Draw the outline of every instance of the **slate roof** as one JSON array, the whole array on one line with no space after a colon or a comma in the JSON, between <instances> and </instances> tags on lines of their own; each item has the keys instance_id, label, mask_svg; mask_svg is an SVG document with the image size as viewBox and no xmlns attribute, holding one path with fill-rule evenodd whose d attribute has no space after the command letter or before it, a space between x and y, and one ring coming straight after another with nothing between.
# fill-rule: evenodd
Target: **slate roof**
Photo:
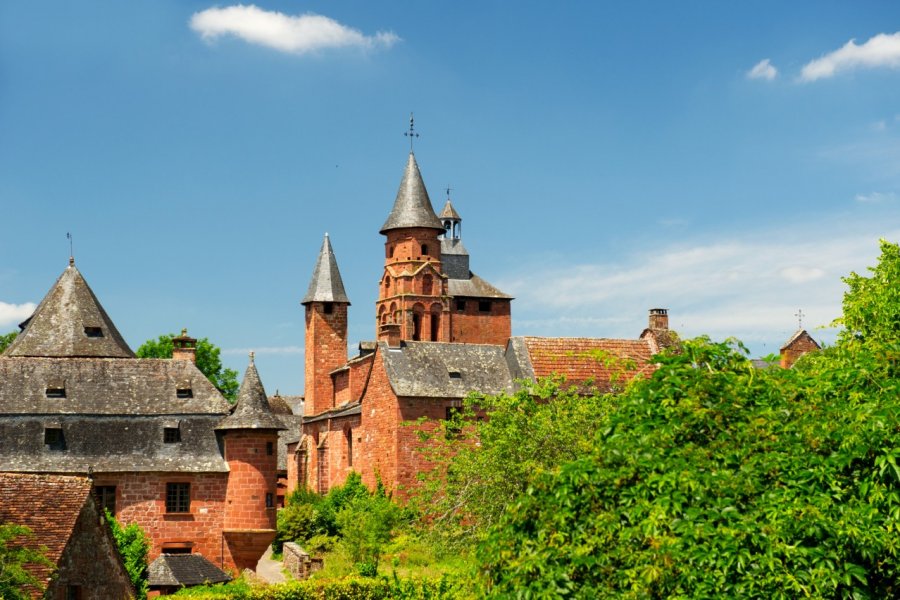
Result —
<instances>
[{"instance_id":1,"label":"slate roof","mask_svg":"<svg viewBox=\"0 0 900 600\"><path fill-rule=\"evenodd\" d=\"M24 329L7 349L3 356L17 357L88 357L133 358L134 354L128 346L72 260L69 265L64 271L44 298L34 313L27 321Z\"/></svg>"},{"instance_id":2,"label":"slate roof","mask_svg":"<svg viewBox=\"0 0 900 600\"><path fill-rule=\"evenodd\" d=\"M213 414L226 415L230 406L208 379L189 361L162 359L77 359L55 358L17 358L4 355L0 357L0 414L62 414L122 415ZM64 388L65 398L47 398L47 388ZM191 391L191 398L178 398L178 389Z\"/></svg>"},{"instance_id":3,"label":"slate roof","mask_svg":"<svg viewBox=\"0 0 900 600\"><path fill-rule=\"evenodd\" d=\"M278 441L277 466L280 471L287 471L287 444L299 436L299 431L302 424L302 415L296 415L291 406L291 401L297 402L302 397L296 396L283 396L277 394L268 398L268 402L271 412L280 418L285 430L278 433Z\"/></svg>"},{"instance_id":4,"label":"slate roof","mask_svg":"<svg viewBox=\"0 0 900 600\"><path fill-rule=\"evenodd\" d=\"M358 402L352 402L333 409L328 410L311 417L305 417L303 420L304 423L310 423L323 420L356 415L361 414L361 403L357 401ZM300 440L298 436L296 440Z\"/></svg>"},{"instance_id":5,"label":"slate roof","mask_svg":"<svg viewBox=\"0 0 900 600\"><path fill-rule=\"evenodd\" d=\"M460 216L453 206L450 199L448 198L439 216L442 219L446 218L449 219L462 220Z\"/></svg>"},{"instance_id":6,"label":"slate roof","mask_svg":"<svg viewBox=\"0 0 900 600\"><path fill-rule=\"evenodd\" d=\"M464 255L468 256L468 252L464 246L461 239L449 239L445 238L441 240L441 255Z\"/></svg>"},{"instance_id":7,"label":"slate roof","mask_svg":"<svg viewBox=\"0 0 900 600\"><path fill-rule=\"evenodd\" d=\"M519 339L519 347L524 349L524 356L518 357L526 362L519 369L535 378L547 377L555 374L565 376L568 383L578 386L586 386L589 380L593 380L593 386L603 392L619 387L637 375L650 375L656 368L650 360L652 353L649 343L645 340L606 339L598 338L558 338L524 337Z\"/></svg>"},{"instance_id":8,"label":"slate roof","mask_svg":"<svg viewBox=\"0 0 900 600\"><path fill-rule=\"evenodd\" d=\"M307 292L300 304L305 305L312 302L337 302L351 304L346 294L338 266L328 234L326 232Z\"/></svg>"},{"instance_id":9,"label":"slate roof","mask_svg":"<svg viewBox=\"0 0 900 600\"><path fill-rule=\"evenodd\" d=\"M205 583L215 584L231 581L231 577L200 554L162 554L149 565L148 584L153 587L188 586L201 585Z\"/></svg>"},{"instance_id":10,"label":"slate roof","mask_svg":"<svg viewBox=\"0 0 900 600\"><path fill-rule=\"evenodd\" d=\"M252 352L238 395L238 399L232 414L227 417L218 425L217 430L240 429L259 429L282 430L286 429L281 419L270 408L269 402L255 366Z\"/></svg>"},{"instance_id":11,"label":"slate roof","mask_svg":"<svg viewBox=\"0 0 900 600\"><path fill-rule=\"evenodd\" d=\"M461 398L473 390L492 395L514 391L514 383L507 364L503 347L483 344L442 343L436 342L406 342L399 348L389 348L385 342L379 342L379 348L392 389L398 397Z\"/></svg>"},{"instance_id":12,"label":"slate roof","mask_svg":"<svg viewBox=\"0 0 900 600\"><path fill-rule=\"evenodd\" d=\"M74 529L82 508L90 500L91 482L87 477L52 475L31 475L7 473L0 473L0 523L12 523L28 526L35 536L29 546L43 546L47 548L46 557L54 566L30 566L29 570L39 581L47 581L59 561Z\"/></svg>"},{"instance_id":13,"label":"slate roof","mask_svg":"<svg viewBox=\"0 0 900 600\"><path fill-rule=\"evenodd\" d=\"M443 232L444 228L434 211L418 167L414 154L410 152L404 174L391 212L381 229L380 233L384 234L388 231L401 228L423 228L436 229Z\"/></svg>"},{"instance_id":14,"label":"slate roof","mask_svg":"<svg viewBox=\"0 0 900 600\"><path fill-rule=\"evenodd\" d=\"M504 293L475 274L470 272L470 277L467 279L456 279L452 278L448 279L448 292L450 296L455 297L487 298L504 299L513 299L513 297Z\"/></svg>"}]
</instances>

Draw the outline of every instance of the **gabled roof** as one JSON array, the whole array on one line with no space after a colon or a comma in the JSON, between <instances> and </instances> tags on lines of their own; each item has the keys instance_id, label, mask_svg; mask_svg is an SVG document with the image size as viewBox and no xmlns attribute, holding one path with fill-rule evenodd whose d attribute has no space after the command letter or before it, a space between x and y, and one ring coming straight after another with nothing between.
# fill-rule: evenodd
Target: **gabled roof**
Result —
<instances>
[{"instance_id":1,"label":"gabled roof","mask_svg":"<svg viewBox=\"0 0 900 600\"><path fill-rule=\"evenodd\" d=\"M68 266L41 302L34 313L26 322L25 328L3 354L9 357L79 357L134 358L134 354L128 346L72 260Z\"/></svg>"},{"instance_id":2,"label":"gabled roof","mask_svg":"<svg viewBox=\"0 0 900 600\"><path fill-rule=\"evenodd\" d=\"M58 563L71 536L83 507L90 499L91 481L87 477L75 476L0 473L0 523L12 523L29 527L34 535L28 546L46 546L46 556L53 566L35 566L28 568L40 582L46 581Z\"/></svg>"},{"instance_id":3,"label":"gabled roof","mask_svg":"<svg viewBox=\"0 0 900 600\"><path fill-rule=\"evenodd\" d=\"M568 384L578 386L587 386L589 380L601 393L623 385L638 374L650 375L656 368L650 360L652 354L650 344L645 340L607 339L597 338L559 338L525 337L511 339L510 346L519 348L517 359L524 362L519 369L522 374L538 378L554 375L564 375Z\"/></svg>"},{"instance_id":4,"label":"gabled roof","mask_svg":"<svg viewBox=\"0 0 900 600\"><path fill-rule=\"evenodd\" d=\"M337 302L351 304L346 294L342 280L328 234L326 233L307 292L300 304L304 305L313 302Z\"/></svg>"},{"instance_id":5,"label":"gabled roof","mask_svg":"<svg viewBox=\"0 0 900 600\"><path fill-rule=\"evenodd\" d=\"M254 363L253 354L251 353L250 360L239 391L236 405L232 414L225 418L215 429L219 430L240 429L256 429L285 430L286 428L280 418L272 412L264 389Z\"/></svg>"},{"instance_id":6,"label":"gabled roof","mask_svg":"<svg viewBox=\"0 0 900 600\"><path fill-rule=\"evenodd\" d=\"M213 584L231 581L231 577L200 554L162 554L149 565L148 584L154 587L194 586L208 583Z\"/></svg>"},{"instance_id":7,"label":"gabled roof","mask_svg":"<svg viewBox=\"0 0 900 600\"><path fill-rule=\"evenodd\" d=\"M440 214L440 219L445 219L443 218L459 220L461 221L461 217L455 209L452 204L450 199L448 198L442 211Z\"/></svg>"},{"instance_id":8,"label":"gabled roof","mask_svg":"<svg viewBox=\"0 0 900 600\"><path fill-rule=\"evenodd\" d=\"M399 348L391 348L384 342L379 342L379 349L391 387L397 396L414 397L463 398L470 390L492 395L514 391L514 383L507 364L503 347L494 345L432 342L406 342Z\"/></svg>"},{"instance_id":9,"label":"gabled roof","mask_svg":"<svg viewBox=\"0 0 900 600\"><path fill-rule=\"evenodd\" d=\"M807 331L803 328L799 329L785 342L781 348L782 351L802 340L807 344L812 344L815 348L820 349L821 347Z\"/></svg>"},{"instance_id":10,"label":"gabled roof","mask_svg":"<svg viewBox=\"0 0 900 600\"><path fill-rule=\"evenodd\" d=\"M403 228L423 228L436 229L443 232L444 228L434 211L413 153L410 152L407 165L391 212L381 229L380 233L384 234L388 231Z\"/></svg>"},{"instance_id":11,"label":"gabled roof","mask_svg":"<svg viewBox=\"0 0 900 600\"><path fill-rule=\"evenodd\" d=\"M467 279L458 279L452 278L448 279L448 292L450 296L455 297L508 299L513 297L506 294L473 273L470 272L470 277Z\"/></svg>"}]
</instances>

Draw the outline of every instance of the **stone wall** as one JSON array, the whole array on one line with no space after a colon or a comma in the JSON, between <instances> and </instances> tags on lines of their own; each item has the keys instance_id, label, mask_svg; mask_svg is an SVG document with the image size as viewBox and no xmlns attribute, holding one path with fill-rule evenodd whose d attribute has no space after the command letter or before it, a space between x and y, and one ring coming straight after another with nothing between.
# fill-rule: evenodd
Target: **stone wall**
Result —
<instances>
[{"instance_id":1,"label":"stone wall","mask_svg":"<svg viewBox=\"0 0 900 600\"><path fill-rule=\"evenodd\" d=\"M311 557L298 545L292 542L284 543L283 552L283 561L284 567L291 575L296 580L305 580L313 573L321 569L323 565L323 559Z\"/></svg>"}]
</instances>

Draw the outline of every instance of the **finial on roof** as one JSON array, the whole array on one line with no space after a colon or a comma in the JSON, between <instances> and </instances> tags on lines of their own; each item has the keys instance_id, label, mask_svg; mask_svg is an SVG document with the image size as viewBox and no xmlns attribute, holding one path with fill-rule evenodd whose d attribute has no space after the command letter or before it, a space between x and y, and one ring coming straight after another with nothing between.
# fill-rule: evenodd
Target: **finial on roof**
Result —
<instances>
[{"instance_id":1,"label":"finial on roof","mask_svg":"<svg viewBox=\"0 0 900 600\"><path fill-rule=\"evenodd\" d=\"M70 249L69 266L74 266L75 262L74 259L73 244L73 240L72 236L70 232L67 232L67 238L69 241Z\"/></svg>"},{"instance_id":2,"label":"finial on roof","mask_svg":"<svg viewBox=\"0 0 900 600\"><path fill-rule=\"evenodd\" d=\"M804 315L802 309L798 309L798 312L794 314L798 319L798 329L802 329L803 328L802 323L802 319Z\"/></svg>"},{"instance_id":3,"label":"finial on roof","mask_svg":"<svg viewBox=\"0 0 900 600\"><path fill-rule=\"evenodd\" d=\"M187 328L182 328L181 333L181 337L186 337L187 335Z\"/></svg>"},{"instance_id":4,"label":"finial on roof","mask_svg":"<svg viewBox=\"0 0 900 600\"><path fill-rule=\"evenodd\" d=\"M447 198L448 202L450 200L450 196L452 189L448 183L448 185L446 189Z\"/></svg>"},{"instance_id":5,"label":"finial on roof","mask_svg":"<svg viewBox=\"0 0 900 600\"><path fill-rule=\"evenodd\" d=\"M409 131L404 133L404 137L405 136L409 137L410 141L410 152L413 153L413 139L419 137L419 133L415 132L414 125L414 117L411 111L410 118Z\"/></svg>"},{"instance_id":6,"label":"finial on roof","mask_svg":"<svg viewBox=\"0 0 900 600\"><path fill-rule=\"evenodd\" d=\"M255 364L254 361L255 353L254 351L250 351L249 354L249 363L250 365L254 365Z\"/></svg>"}]
</instances>

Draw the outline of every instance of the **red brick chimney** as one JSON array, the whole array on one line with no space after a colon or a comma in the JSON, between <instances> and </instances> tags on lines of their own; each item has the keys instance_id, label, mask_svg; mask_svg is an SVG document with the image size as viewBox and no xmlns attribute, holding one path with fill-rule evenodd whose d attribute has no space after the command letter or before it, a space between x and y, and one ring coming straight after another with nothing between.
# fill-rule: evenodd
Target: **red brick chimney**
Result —
<instances>
[{"instance_id":1,"label":"red brick chimney","mask_svg":"<svg viewBox=\"0 0 900 600\"><path fill-rule=\"evenodd\" d=\"M669 328L667 309L661 308L654 308L649 310L649 329L662 330L668 330Z\"/></svg>"},{"instance_id":2,"label":"red brick chimney","mask_svg":"<svg viewBox=\"0 0 900 600\"><path fill-rule=\"evenodd\" d=\"M186 328L182 329L181 336L173 338L173 360L188 360L196 365L196 344L197 340L188 336Z\"/></svg>"},{"instance_id":3,"label":"red brick chimney","mask_svg":"<svg viewBox=\"0 0 900 600\"><path fill-rule=\"evenodd\" d=\"M401 340L401 326L397 323L387 323L380 325L378 339L387 342L388 346L394 348L399 348Z\"/></svg>"}]
</instances>

